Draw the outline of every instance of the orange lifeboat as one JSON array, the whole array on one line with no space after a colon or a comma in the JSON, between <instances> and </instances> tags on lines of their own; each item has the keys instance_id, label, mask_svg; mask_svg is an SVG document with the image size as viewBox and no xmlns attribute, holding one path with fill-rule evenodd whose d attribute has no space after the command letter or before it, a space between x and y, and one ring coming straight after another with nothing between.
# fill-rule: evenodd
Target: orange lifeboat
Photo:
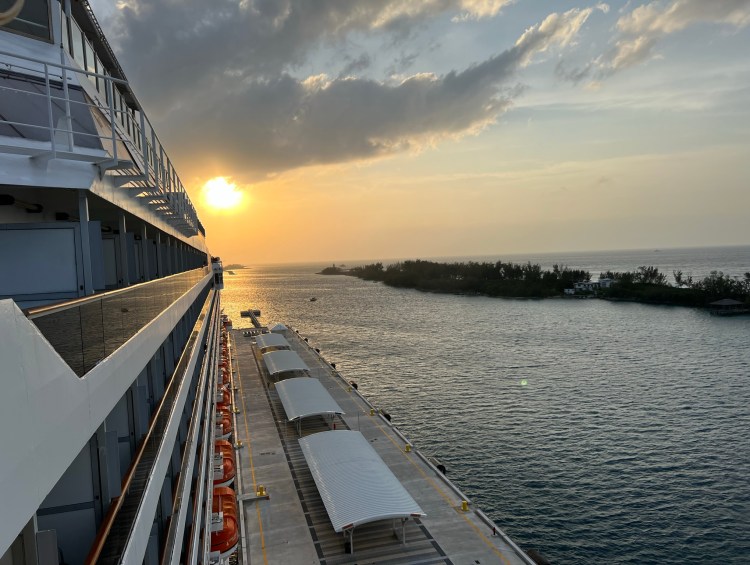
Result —
<instances>
[{"instance_id":1,"label":"orange lifeboat","mask_svg":"<svg viewBox=\"0 0 750 565\"><path fill-rule=\"evenodd\" d=\"M237 515L237 505L235 493L230 487L215 487L213 491L211 545L211 552L220 552L220 559L225 559L231 555L236 551L239 540L239 527ZM219 530L218 514L222 512L221 527Z\"/></svg>"},{"instance_id":2,"label":"orange lifeboat","mask_svg":"<svg viewBox=\"0 0 750 565\"><path fill-rule=\"evenodd\" d=\"M215 435L216 439L225 440L232 434L233 429L232 416L228 409L217 408L216 417L216 430Z\"/></svg>"},{"instance_id":3,"label":"orange lifeboat","mask_svg":"<svg viewBox=\"0 0 750 565\"><path fill-rule=\"evenodd\" d=\"M229 409L231 406L231 394L228 388L224 385L220 385L217 389L216 403L223 408Z\"/></svg>"},{"instance_id":4,"label":"orange lifeboat","mask_svg":"<svg viewBox=\"0 0 750 565\"><path fill-rule=\"evenodd\" d=\"M215 443L214 456L214 487L230 486L234 480L236 475L236 468L234 450L230 442L226 440L217 440Z\"/></svg>"},{"instance_id":5,"label":"orange lifeboat","mask_svg":"<svg viewBox=\"0 0 750 565\"><path fill-rule=\"evenodd\" d=\"M231 375L230 373L227 369L223 368L221 370L222 381L224 385L229 385L231 382Z\"/></svg>"}]
</instances>

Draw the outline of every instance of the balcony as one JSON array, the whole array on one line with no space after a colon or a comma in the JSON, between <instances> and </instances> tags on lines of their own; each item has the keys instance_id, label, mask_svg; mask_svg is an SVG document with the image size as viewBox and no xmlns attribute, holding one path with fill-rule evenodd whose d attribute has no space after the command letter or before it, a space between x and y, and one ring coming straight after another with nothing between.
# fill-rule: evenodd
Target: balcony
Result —
<instances>
[{"instance_id":1,"label":"balcony","mask_svg":"<svg viewBox=\"0 0 750 565\"><path fill-rule=\"evenodd\" d=\"M0 50L0 154L24 155L38 162L61 160L88 162L97 167L101 177L108 176L115 187L129 194L186 237L205 234L194 207L165 150L127 82L109 75L106 71L96 72Z\"/></svg>"},{"instance_id":2,"label":"balcony","mask_svg":"<svg viewBox=\"0 0 750 565\"><path fill-rule=\"evenodd\" d=\"M196 269L123 289L83 298L59 304L30 309L25 312L56 351L78 376L82 377L102 360L114 352L155 318L181 296L199 284L205 285L207 289L211 279L205 279L210 272L208 266Z\"/></svg>"}]
</instances>

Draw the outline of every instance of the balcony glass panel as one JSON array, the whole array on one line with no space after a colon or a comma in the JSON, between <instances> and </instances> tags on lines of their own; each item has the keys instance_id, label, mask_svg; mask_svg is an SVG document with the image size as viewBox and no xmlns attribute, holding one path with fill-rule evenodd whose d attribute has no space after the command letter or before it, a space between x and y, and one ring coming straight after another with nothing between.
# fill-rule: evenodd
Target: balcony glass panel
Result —
<instances>
[{"instance_id":1,"label":"balcony glass panel","mask_svg":"<svg viewBox=\"0 0 750 565\"><path fill-rule=\"evenodd\" d=\"M114 352L180 297L202 281L210 271L206 266L201 268L135 286L124 290L108 293L80 305L44 314L44 308L38 313L30 311L29 316L52 346L79 376L83 376L103 359ZM204 293L209 287L211 278L204 283Z\"/></svg>"},{"instance_id":2,"label":"balcony glass panel","mask_svg":"<svg viewBox=\"0 0 750 565\"><path fill-rule=\"evenodd\" d=\"M83 35L77 23L73 20L71 21L72 27L72 48L71 53L82 69L85 64L84 58L83 49L84 42Z\"/></svg>"}]
</instances>

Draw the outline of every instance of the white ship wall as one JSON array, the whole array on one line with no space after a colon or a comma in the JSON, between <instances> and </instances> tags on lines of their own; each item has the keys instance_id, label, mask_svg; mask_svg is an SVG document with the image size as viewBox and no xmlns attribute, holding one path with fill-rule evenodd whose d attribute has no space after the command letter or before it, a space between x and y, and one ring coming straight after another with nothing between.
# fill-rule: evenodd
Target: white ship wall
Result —
<instances>
[{"instance_id":1,"label":"white ship wall","mask_svg":"<svg viewBox=\"0 0 750 565\"><path fill-rule=\"evenodd\" d=\"M208 274L202 282L175 302L114 353L81 378L75 375L49 344L36 327L11 300L0 300L0 380L3 384L3 393L0 397L0 445L15 446L0 457L0 556L4 553L93 435L108 416L162 344L212 276Z\"/></svg>"}]
</instances>

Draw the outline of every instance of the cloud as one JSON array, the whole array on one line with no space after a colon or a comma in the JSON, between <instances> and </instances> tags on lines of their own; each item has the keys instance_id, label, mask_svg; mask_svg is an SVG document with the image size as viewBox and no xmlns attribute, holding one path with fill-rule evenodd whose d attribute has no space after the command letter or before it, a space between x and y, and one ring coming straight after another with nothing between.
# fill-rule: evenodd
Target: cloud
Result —
<instances>
[{"instance_id":1,"label":"cloud","mask_svg":"<svg viewBox=\"0 0 750 565\"><path fill-rule=\"evenodd\" d=\"M171 146L190 158L190 166L199 171L209 159L233 171L233 177L243 180L308 165L340 163L376 158L424 148L445 139L474 134L496 121L518 95L515 72L531 63L536 54L571 44L594 8L578 9L553 14L526 30L511 48L470 67L444 74L419 73L396 80L351 76L373 64L369 54L343 58L344 66L334 77L319 73L299 78L301 66L309 66L309 53L324 43L344 42L350 33L403 33L404 26L415 26L426 19L453 11L479 18L496 16L508 0L421 0L407 3L400 0L317 0L313 3L302 0L212 0L125 0L113 23L119 47L125 54L125 71L134 75L138 93L145 87L146 110L155 107ZM404 66L413 62L406 56ZM210 156L203 147L212 148Z\"/></svg>"},{"instance_id":2,"label":"cloud","mask_svg":"<svg viewBox=\"0 0 750 565\"><path fill-rule=\"evenodd\" d=\"M344 58L347 62L340 72L339 75L340 78L348 77L349 75L353 75L365 70L371 66L372 62L370 55L366 53L362 53L359 57L353 58L349 56L345 56Z\"/></svg>"},{"instance_id":3,"label":"cloud","mask_svg":"<svg viewBox=\"0 0 750 565\"><path fill-rule=\"evenodd\" d=\"M552 45L566 46L572 42L581 28L593 11L592 7L585 9L572 9L562 14L556 13L549 14L541 23L527 29L514 45L522 54L519 63L523 67L529 64L534 54L546 51Z\"/></svg>"},{"instance_id":4,"label":"cloud","mask_svg":"<svg viewBox=\"0 0 750 565\"><path fill-rule=\"evenodd\" d=\"M105 12L111 21L114 43L123 56L126 69L137 78L148 91L162 93L168 99L170 92L178 93L187 85L200 86L216 70L249 76L274 75L297 68L305 62L311 51L321 44L336 44L352 33L390 33L399 38L407 37L410 30L433 18L462 10L476 18L494 17L510 0L348 0L213 0L120 0L115 14L111 16L111 9Z\"/></svg>"},{"instance_id":5,"label":"cloud","mask_svg":"<svg viewBox=\"0 0 750 565\"><path fill-rule=\"evenodd\" d=\"M684 30L692 26L702 23L730 25L735 28L741 28L750 24L750 0L672 0L668 2L657 0L638 6L620 17L615 26L618 33L611 48L582 69L558 75L578 83L585 75L593 75L597 81L642 63L653 57L655 48L664 37Z\"/></svg>"}]
</instances>

